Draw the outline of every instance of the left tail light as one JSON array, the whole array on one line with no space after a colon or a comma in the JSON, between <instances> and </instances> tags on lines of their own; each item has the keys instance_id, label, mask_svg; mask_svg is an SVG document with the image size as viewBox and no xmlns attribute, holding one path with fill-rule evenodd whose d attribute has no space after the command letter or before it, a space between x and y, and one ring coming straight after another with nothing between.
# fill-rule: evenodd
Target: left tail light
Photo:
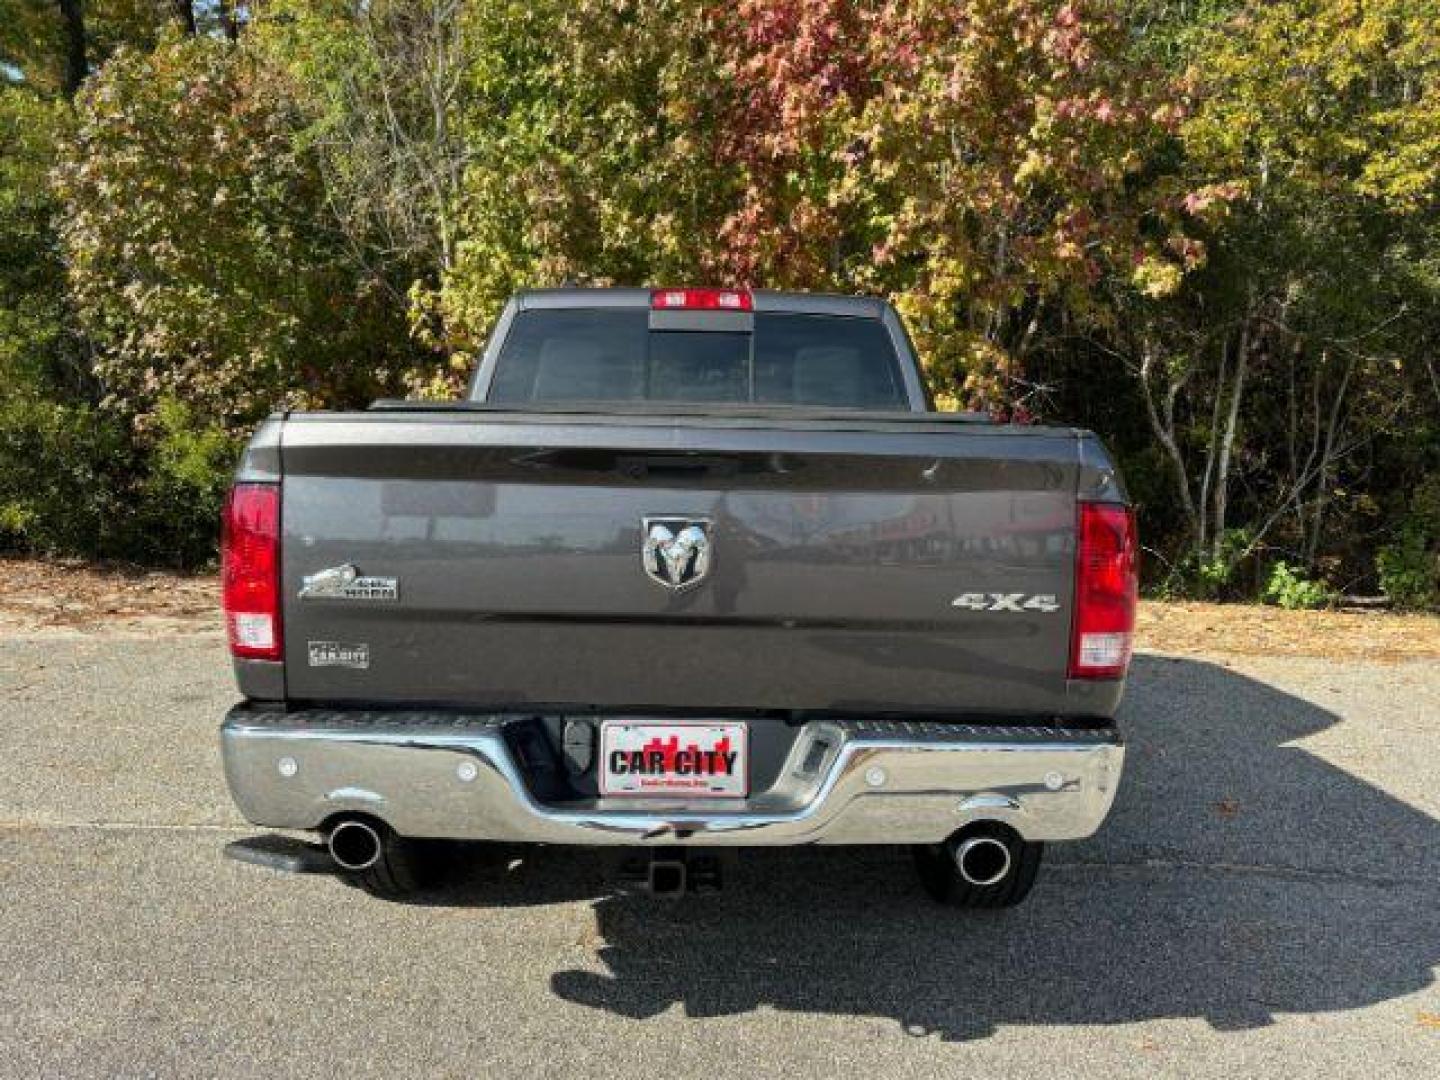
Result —
<instances>
[{"instance_id":1,"label":"left tail light","mask_svg":"<svg viewBox=\"0 0 1440 1080\"><path fill-rule=\"evenodd\" d=\"M1080 503L1078 515L1074 608L1069 673L1070 679L1116 679L1124 677L1131 657L1138 595L1138 555L1134 513L1129 507L1109 504Z\"/></svg>"},{"instance_id":2,"label":"left tail light","mask_svg":"<svg viewBox=\"0 0 1440 1080\"><path fill-rule=\"evenodd\" d=\"M238 483L228 493L222 520L222 593L229 644L233 657L277 661L282 658L282 634L280 600L280 490L276 484Z\"/></svg>"}]
</instances>

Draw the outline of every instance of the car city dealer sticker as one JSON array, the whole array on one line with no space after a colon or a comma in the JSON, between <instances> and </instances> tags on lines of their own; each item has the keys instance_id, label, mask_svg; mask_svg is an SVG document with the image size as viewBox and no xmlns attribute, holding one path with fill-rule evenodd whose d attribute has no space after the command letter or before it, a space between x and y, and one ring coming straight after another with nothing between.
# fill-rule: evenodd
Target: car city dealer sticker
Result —
<instances>
[{"instance_id":1,"label":"car city dealer sticker","mask_svg":"<svg viewBox=\"0 0 1440 1080\"><path fill-rule=\"evenodd\" d=\"M308 665L313 668L330 667L350 668L356 670L368 670L370 658L368 643L345 643L330 641L308 641Z\"/></svg>"},{"instance_id":2,"label":"car city dealer sticker","mask_svg":"<svg viewBox=\"0 0 1440 1080\"><path fill-rule=\"evenodd\" d=\"M743 797L747 791L747 749L746 728L743 723L646 723L610 720L601 726L601 775L604 795L681 795L701 797Z\"/></svg>"}]
</instances>

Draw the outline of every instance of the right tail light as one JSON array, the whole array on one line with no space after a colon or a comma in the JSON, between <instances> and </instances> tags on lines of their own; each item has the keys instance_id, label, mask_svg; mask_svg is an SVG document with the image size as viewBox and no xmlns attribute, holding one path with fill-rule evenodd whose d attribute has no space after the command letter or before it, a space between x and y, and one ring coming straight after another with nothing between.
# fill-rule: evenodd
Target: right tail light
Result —
<instances>
[{"instance_id":1,"label":"right tail light","mask_svg":"<svg viewBox=\"0 0 1440 1080\"><path fill-rule=\"evenodd\" d=\"M1071 679L1115 679L1124 677L1132 652L1138 589L1138 552L1134 513L1129 507L1102 503L1079 503L1074 606L1069 671Z\"/></svg>"}]
</instances>

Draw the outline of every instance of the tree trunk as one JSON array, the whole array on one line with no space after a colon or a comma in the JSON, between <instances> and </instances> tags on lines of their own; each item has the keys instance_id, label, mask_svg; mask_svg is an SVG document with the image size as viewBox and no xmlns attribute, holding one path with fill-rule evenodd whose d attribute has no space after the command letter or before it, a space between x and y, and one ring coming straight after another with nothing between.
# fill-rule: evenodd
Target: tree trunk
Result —
<instances>
[{"instance_id":1,"label":"tree trunk","mask_svg":"<svg viewBox=\"0 0 1440 1080\"><path fill-rule=\"evenodd\" d=\"M1251 330L1250 319L1248 315L1242 329L1236 357L1233 388L1231 392L1225 429L1221 439L1215 477L1213 526L1211 553L1212 560L1219 561L1223 553L1228 497L1228 472L1238 425L1238 421L1249 359Z\"/></svg>"},{"instance_id":2,"label":"tree trunk","mask_svg":"<svg viewBox=\"0 0 1440 1080\"><path fill-rule=\"evenodd\" d=\"M176 20L180 23L181 27L187 35L193 36L197 33L197 28L193 4L192 0L172 0L172 7Z\"/></svg>"},{"instance_id":3,"label":"tree trunk","mask_svg":"<svg viewBox=\"0 0 1440 1080\"><path fill-rule=\"evenodd\" d=\"M67 96L73 97L80 87L88 73L87 44L82 0L58 0L58 6L62 21L65 38L64 88Z\"/></svg>"},{"instance_id":4,"label":"tree trunk","mask_svg":"<svg viewBox=\"0 0 1440 1080\"><path fill-rule=\"evenodd\" d=\"M1210 502L1210 493L1218 451L1224 387L1229 371L1229 333L1221 337L1220 350L1220 360L1213 405L1211 427L1198 499L1200 510L1195 546L1196 555L1203 555L1209 538L1207 527Z\"/></svg>"},{"instance_id":5,"label":"tree trunk","mask_svg":"<svg viewBox=\"0 0 1440 1080\"><path fill-rule=\"evenodd\" d=\"M234 11L234 4L228 0L217 0L216 7L217 16L224 34L231 43L238 41L239 33L239 23Z\"/></svg>"},{"instance_id":6,"label":"tree trunk","mask_svg":"<svg viewBox=\"0 0 1440 1080\"><path fill-rule=\"evenodd\" d=\"M1355 367L1354 355L1347 357L1347 364L1338 390L1333 396L1327 423L1314 503L1314 509L1306 544L1305 559L1307 568L1313 569L1316 560L1323 527L1323 521L1330 496L1331 476L1334 466L1336 442L1341 424L1342 408ZM1327 353L1323 358L1322 363L1329 361Z\"/></svg>"},{"instance_id":7,"label":"tree trunk","mask_svg":"<svg viewBox=\"0 0 1440 1080\"><path fill-rule=\"evenodd\" d=\"M1175 474L1177 494L1193 532L1204 527L1197 519L1197 511L1190 492L1188 473L1183 455L1179 448L1174 431L1174 405L1176 397L1183 384L1183 380L1167 379L1168 385L1165 393L1163 413L1156 407L1151 387L1155 358L1154 348L1147 343L1142 348L1140 371L1141 387L1152 431L1170 458Z\"/></svg>"}]
</instances>

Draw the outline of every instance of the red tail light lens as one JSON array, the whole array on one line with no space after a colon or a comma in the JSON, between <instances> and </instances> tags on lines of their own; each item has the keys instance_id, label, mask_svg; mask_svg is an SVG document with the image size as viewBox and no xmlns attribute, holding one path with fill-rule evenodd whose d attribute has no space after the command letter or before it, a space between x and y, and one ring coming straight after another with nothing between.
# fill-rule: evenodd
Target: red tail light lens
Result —
<instances>
[{"instance_id":1,"label":"red tail light lens","mask_svg":"<svg viewBox=\"0 0 1440 1080\"><path fill-rule=\"evenodd\" d=\"M231 655L248 659L280 660L282 656L280 597L280 490L275 484L238 483L227 496L222 521L222 593Z\"/></svg>"},{"instance_id":2,"label":"red tail light lens","mask_svg":"<svg viewBox=\"0 0 1440 1080\"><path fill-rule=\"evenodd\" d=\"M752 296L748 290L700 288L657 289L652 293L651 305L654 310L707 310L749 312L753 310Z\"/></svg>"},{"instance_id":3,"label":"red tail light lens","mask_svg":"<svg viewBox=\"0 0 1440 1080\"><path fill-rule=\"evenodd\" d=\"M1138 551L1133 511L1124 506L1081 503L1079 509L1076 566L1075 602L1069 671L1071 679L1111 679L1124 677L1131 656L1138 591Z\"/></svg>"}]
</instances>

